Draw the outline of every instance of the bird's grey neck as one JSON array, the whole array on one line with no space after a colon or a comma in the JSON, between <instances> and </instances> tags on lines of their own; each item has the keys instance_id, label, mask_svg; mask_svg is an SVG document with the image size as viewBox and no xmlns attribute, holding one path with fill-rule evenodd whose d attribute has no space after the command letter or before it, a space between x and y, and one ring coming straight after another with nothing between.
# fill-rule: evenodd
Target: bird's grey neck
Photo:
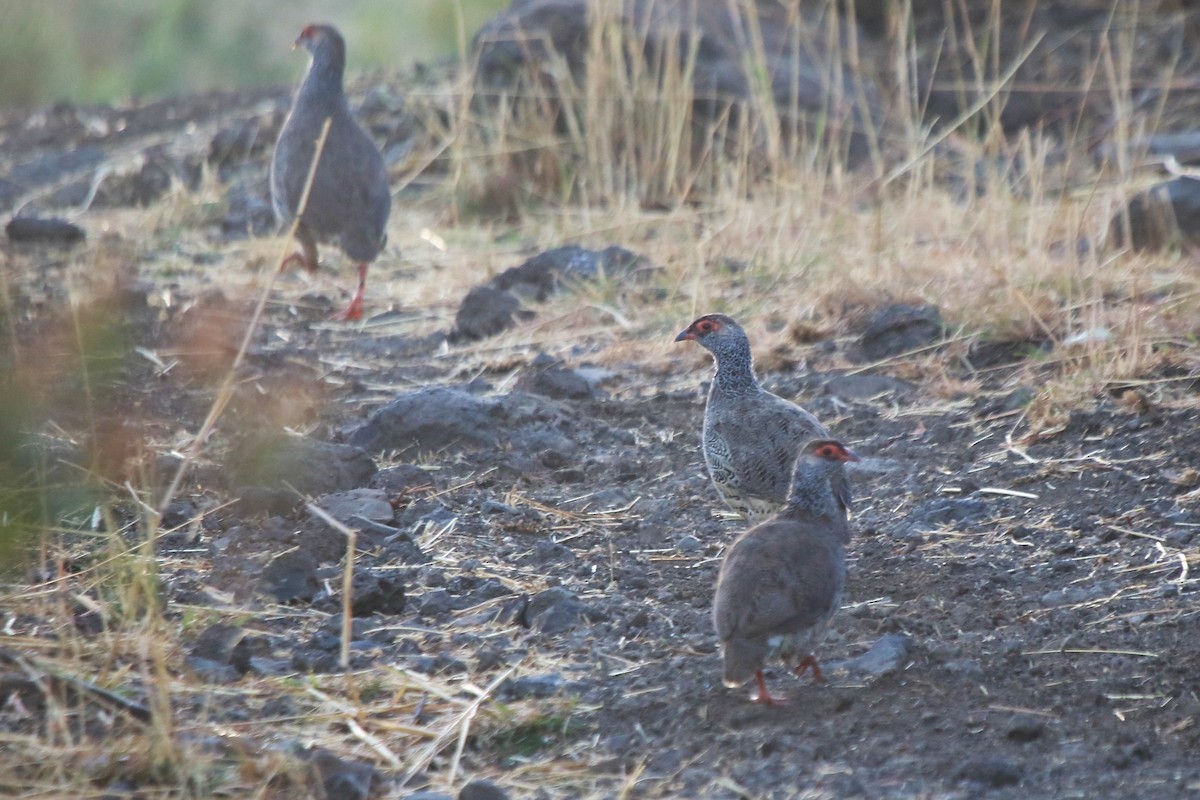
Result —
<instances>
[{"instance_id":1,"label":"bird's grey neck","mask_svg":"<svg viewBox=\"0 0 1200 800\"><path fill-rule=\"evenodd\" d=\"M314 59L309 71L300 89L300 95L318 97L326 100L330 99L344 107L346 103L343 87L344 62L335 58Z\"/></svg>"},{"instance_id":2,"label":"bird's grey neck","mask_svg":"<svg viewBox=\"0 0 1200 800\"><path fill-rule=\"evenodd\" d=\"M734 353L718 357L716 361L716 370L713 382L713 390L729 395L751 394L759 390L759 384L754 374L752 357L748 354Z\"/></svg>"},{"instance_id":3,"label":"bird's grey neck","mask_svg":"<svg viewBox=\"0 0 1200 800\"><path fill-rule=\"evenodd\" d=\"M834 468L822 466L808 466L801 475L794 480L790 490L785 510L789 515L803 517L838 516L837 503L830 484Z\"/></svg>"}]
</instances>

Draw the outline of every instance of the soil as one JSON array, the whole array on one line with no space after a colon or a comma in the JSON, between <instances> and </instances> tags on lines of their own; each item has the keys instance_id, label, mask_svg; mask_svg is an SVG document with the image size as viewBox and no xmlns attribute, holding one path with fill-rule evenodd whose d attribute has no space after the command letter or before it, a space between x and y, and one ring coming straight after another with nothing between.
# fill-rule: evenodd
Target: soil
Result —
<instances>
[{"instance_id":1,"label":"soil","mask_svg":"<svg viewBox=\"0 0 1200 800\"><path fill-rule=\"evenodd\" d=\"M1186 797L1200 793L1200 657L1195 569L1200 558L1200 437L1193 381L1174 381L1152 399L1133 386L1072 413L1057 430L1030 437L1024 414L1033 387L1012 382L1026 364L971 374L984 388L946 399L908 371L896 375L886 365L856 374L827 369L858 342L831 338L803 348L811 370L765 374L766 386L805 405L860 454L846 599L821 652L827 686L773 668L767 679L788 707L762 708L721 684L709 609L721 552L745 524L725 517L697 449L707 374L684 342L670 374L646 374L635 364L596 363L602 343L584 336L565 344L566 363L517 345L482 371L463 368L477 350L447 342L451 327L414 329L386 311L363 331L322 321L334 302L269 304L218 432L166 515L157 548L165 619L181 633L172 673L221 687L208 702L178 700L175 722L199 728L230 726L258 745L274 740L272 721L307 712L305 701L269 688L300 674L338 674L342 560L347 540L297 494L358 529L351 666L360 676L399 668L459 691L496 684L458 769L494 781L491 797L875 798ZM114 286L90 299L98 330L121 334L84 415L76 380L60 372L40 384L42 407L64 435L53 445L66 461L84 462L118 486L156 473L159 487L180 463L173 451L200 427L250 310L247 302L124 263ZM73 346L54 326L68 318L65 292L52 277L63 251L9 243L2 257L25 277L10 287L18 367L51 363ZM399 768L348 737L336 756L322 750L314 768L350 796L437 796L448 788L451 746L400 785L418 750L400 748ZM13 594L4 601L8 635L22 637L26 652L53 655L56 623ZM119 797L152 790L152 780L112 770L94 788ZM99 672L89 677L141 702L148 694L129 675ZM74 635L99 642L112 623L79 613ZM39 729L39 719L15 715L10 697L0 720L8 734ZM33 598L50 576L31 566L21 590ZM212 114L204 99L172 116L180 124ZM88 563L67 536L65 574ZM642 331L645 341L668 342L690 319L672 329ZM177 296L169 308L151 301L168 284ZM83 581L78 589L101 604L104 591ZM185 625L200 609L222 622ZM161 115L148 115L147 134L160 135ZM145 353L174 353L170 370ZM505 723L518 712L545 725ZM372 275L400 269L382 258Z\"/></svg>"}]
</instances>

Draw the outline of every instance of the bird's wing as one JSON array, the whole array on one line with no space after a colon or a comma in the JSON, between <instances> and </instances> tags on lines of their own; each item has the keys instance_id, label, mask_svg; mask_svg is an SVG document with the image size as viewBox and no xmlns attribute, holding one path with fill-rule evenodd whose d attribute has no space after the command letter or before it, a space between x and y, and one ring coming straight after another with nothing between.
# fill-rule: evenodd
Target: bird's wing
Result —
<instances>
[{"instance_id":1,"label":"bird's wing","mask_svg":"<svg viewBox=\"0 0 1200 800\"><path fill-rule=\"evenodd\" d=\"M797 406L763 391L733 413L722 413L713 420L713 431L735 446L730 447L730 468L737 474L741 491L749 496L765 498L777 503L783 503L787 497L792 467L802 444L811 438L828 436L828 432L814 416Z\"/></svg>"},{"instance_id":2,"label":"bird's wing","mask_svg":"<svg viewBox=\"0 0 1200 800\"><path fill-rule=\"evenodd\" d=\"M718 580L717 601L714 605L714 623L722 641L735 637L754 639L775 635L796 633L816 625L836 610L833 606L844 578L844 563L839 559L836 545L825 536L798 529L795 522L767 522L749 531L731 547Z\"/></svg>"}]
</instances>

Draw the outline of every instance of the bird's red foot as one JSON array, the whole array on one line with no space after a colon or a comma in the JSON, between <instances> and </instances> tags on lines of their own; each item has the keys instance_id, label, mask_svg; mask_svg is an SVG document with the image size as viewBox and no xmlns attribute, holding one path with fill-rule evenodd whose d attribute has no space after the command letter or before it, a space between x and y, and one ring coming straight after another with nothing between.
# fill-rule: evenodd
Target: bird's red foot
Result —
<instances>
[{"instance_id":1,"label":"bird's red foot","mask_svg":"<svg viewBox=\"0 0 1200 800\"><path fill-rule=\"evenodd\" d=\"M330 319L338 321L356 321L361 320L364 314L364 304L361 296L356 296L349 306L345 309L332 315Z\"/></svg>"},{"instance_id":2,"label":"bird's red foot","mask_svg":"<svg viewBox=\"0 0 1200 800\"><path fill-rule=\"evenodd\" d=\"M815 655L810 654L799 661L795 668L795 673L799 676L803 676L806 670L811 670L815 682L821 684L827 683Z\"/></svg>"},{"instance_id":3,"label":"bird's red foot","mask_svg":"<svg viewBox=\"0 0 1200 800\"><path fill-rule=\"evenodd\" d=\"M334 320L349 321L357 321L363 317L366 278L368 267L367 263L359 263L358 268L358 283L355 294L349 306L343 311L333 316Z\"/></svg>"},{"instance_id":4,"label":"bird's red foot","mask_svg":"<svg viewBox=\"0 0 1200 800\"><path fill-rule=\"evenodd\" d=\"M757 690L751 697L751 701L757 704L771 706L779 707L787 705L787 701L781 698L777 698L771 695L766 686L764 676L762 670L758 670L755 677Z\"/></svg>"}]
</instances>

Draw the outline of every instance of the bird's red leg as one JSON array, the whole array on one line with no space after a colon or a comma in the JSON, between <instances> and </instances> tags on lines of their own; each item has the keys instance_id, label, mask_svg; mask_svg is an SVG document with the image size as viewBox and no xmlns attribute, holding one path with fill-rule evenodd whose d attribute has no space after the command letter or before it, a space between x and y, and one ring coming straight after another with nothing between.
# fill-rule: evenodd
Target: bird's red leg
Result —
<instances>
[{"instance_id":1,"label":"bird's red leg","mask_svg":"<svg viewBox=\"0 0 1200 800\"><path fill-rule=\"evenodd\" d=\"M356 292L349 306L343 311L335 315L335 319L350 321L358 320L362 318L364 310L364 301L366 278L368 267L367 262L363 262L358 265L358 271L359 277Z\"/></svg>"},{"instance_id":2,"label":"bird's red leg","mask_svg":"<svg viewBox=\"0 0 1200 800\"><path fill-rule=\"evenodd\" d=\"M773 706L783 706L787 704L786 700L773 697L769 692L767 688L762 670L761 669L756 671L755 677L757 689L757 693L751 697L752 701L758 704Z\"/></svg>"},{"instance_id":3,"label":"bird's red leg","mask_svg":"<svg viewBox=\"0 0 1200 800\"><path fill-rule=\"evenodd\" d=\"M802 676L806 670L811 670L815 682L822 684L827 683L815 655L811 654L800 660L796 666L795 671L798 676Z\"/></svg>"},{"instance_id":4,"label":"bird's red leg","mask_svg":"<svg viewBox=\"0 0 1200 800\"><path fill-rule=\"evenodd\" d=\"M310 273L316 273L318 266L318 253L317 246L305 227L299 226L296 232L296 237L301 247L301 251L295 252L284 258L279 267L279 271L282 272L296 263Z\"/></svg>"}]
</instances>

